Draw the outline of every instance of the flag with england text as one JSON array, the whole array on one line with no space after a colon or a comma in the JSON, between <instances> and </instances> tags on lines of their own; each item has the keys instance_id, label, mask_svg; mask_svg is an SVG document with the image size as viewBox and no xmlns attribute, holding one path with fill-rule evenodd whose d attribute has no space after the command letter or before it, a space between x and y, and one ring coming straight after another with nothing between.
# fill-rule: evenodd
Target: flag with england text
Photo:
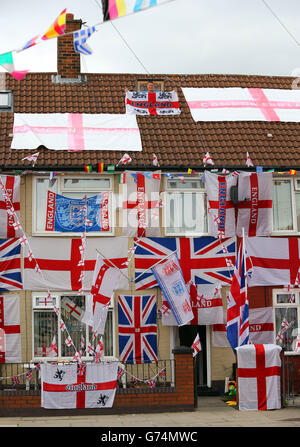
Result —
<instances>
[{"instance_id":1,"label":"flag with england text","mask_svg":"<svg viewBox=\"0 0 300 447\"><path fill-rule=\"evenodd\" d=\"M23 289L21 271L21 247L20 243L19 238L13 238L9 239L0 239L0 292L1 292L19 289Z\"/></svg>"},{"instance_id":2,"label":"flag with england text","mask_svg":"<svg viewBox=\"0 0 300 447\"><path fill-rule=\"evenodd\" d=\"M148 173L144 172L125 171L125 182L122 186L122 232L123 236L133 237L134 236L143 237L147 236L152 237L160 236L159 207L159 195L161 180L161 171L156 171Z\"/></svg>"},{"instance_id":3,"label":"flag with england text","mask_svg":"<svg viewBox=\"0 0 300 447\"><path fill-rule=\"evenodd\" d=\"M121 363L132 364L149 363L158 361L157 343L157 328L156 311L157 307L155 295L119 295L118 300L118 319L119 342L119 358Z\"/></svg>"},{"instance_id":4,"label":"flag with england text","mask_svg":"<svg viewBox=\"0 0 300 447\"><path fill-rule=\"evenodd\" d=\"M242 236L243 228L245 236L253 237L254 236L271 236L273 221L272 198L272 172L253 173L247 172L240 172L238 178L238 202L237 228L236 230L237 236Z\"/></svg>"},{"instance_id":5,"label":"flag with england text","mask_svg":"<svg viewBox=\"0 0 300 447\"><path fill-rule=\"evenodd\" d=\"M89 232L94 231L105 232L110 231L109 212L110 203L109 202L109 192L102 192L95 196L84 199L73 199L60 195L48 190L47 197L46 220L45 227L45 231L73 232Z\"/></svg>"},{"instance_id":6,"label":"flag with england text","mask_svg":"<svg viewBox=\"0 0 300 447\"><path fill-rule=\"evenodd\" d=\"M21 363L21 340L20 317L20 295L10 295L0 296L0 363Z\"/></svg>"},{"instance_id":7,"label":"flag with england text","mask_svg":"<svg viewBox=\"0 0 300 447\"><path fill-rule=\"evenodd\" d=\"M249 308L247 292L245 256L244 249L244 240L241 239L235 267L230 290L227 297L227 338L233 350L237 347L249 343Z\"/></svg>"},{"instance_id":8,"label":"flag with england text","mask_svg":"<svg viewBox=\"0 0 300 447\"><path fill-rule=\"evenodd\" d=\"M139 115L177 115L181 113L179 106L179 104L177 92L173 91L167 92L155 92L141 91L137 92L133 91L127 91L125 103L126 103L126 113L130 114Z\"/></svg>"},{"instance_id":9,"label":"flag with england text","mask_svg":"<svg viewBox=\"0 0 300 447\"><path fill-rule=\"evenodd\" d=\"M194 121L239 121L300 122L300 91L296 89L272 89L250 88L230 87L232 88L182 88L182 90L188 105Z\"/></svg>"},{"instance_id":10,"label":"flag with england text","mask_svg":"<svg viewBox=\"0 0 300 447\"><path fill-rule=\"evenodd\" d=\"M18 221L20 221L20 176L14 176L0 175L0 238L13 238L22 236L23 232L22 232L21 228L17 228Z\"/></svg>"},{"instance_id":11,"label":"flag with england text","mask_svg":"<svg viewBox=\"0 0 300 447\"><path fill-rule=\"evenodd\" d=\"M113 405L116 391L117 383L118 361L111 362L87 363L86 368L82 370L82 373L78 374L76 363L65 365L46 363L41 364L41 407L49 409L95 408L99 409L104 408L111 408Z\"/></svg>"},{"instance_id":12,"label":"flag with england text","mask_svg":"<svg viewBox=\"0 0 300 447\"><path fill-rule=\"evenodd\" d=\"M227 238L222 241L222 245L217 238L209 237L181 237L177 238L173 237L167 237L163 238L142 238L134 241L136 245L135 256L135 282L137 290L155 287L158 285L151 269L156 262L161 261L173 252L177 252L180 266L186 284L191 280L196 284L211 284L230 285L233 272L233 267L228 265L228 260L233 266L235 263L235 256L236 238ZM222 250L225 248L227 253Z\"/></svg>"},{"instance_id":13,"label":"flag with england text","mask_svg":"<svg viewBox=\"0 0 300 447\"><path fill-rule=\"evenodd\" d=\"M81 239L59 238L28 237L28 239L33 255L30 255L29 249L26 244L24 254L24 290L66 290L70 291L83 290L91 290L93 275L96 263L97 253L97 249L118 268L124 268L124 263L128 258L128 240L122 237L110 238L87 238L84 263L82 263L82 252L83 248ZM37 265L41 271L37 271Z\"/></svg>"},{"instance_id":14,"label":"flag with england text","mask_svg":"<svg viewBox=\"0 0 300 447\"><path fill-rule=\"evenodd\" d=\"M230 196L230 191L232 186L236 186L237 182L237 177L232 174L226 175L219 175L205 170L205 183L208 200L208 206L209 214L208 212L209 234L214 237L230 237L235 236L236 231L235 218L235 208Z\"/></svg>"}]
</instances>

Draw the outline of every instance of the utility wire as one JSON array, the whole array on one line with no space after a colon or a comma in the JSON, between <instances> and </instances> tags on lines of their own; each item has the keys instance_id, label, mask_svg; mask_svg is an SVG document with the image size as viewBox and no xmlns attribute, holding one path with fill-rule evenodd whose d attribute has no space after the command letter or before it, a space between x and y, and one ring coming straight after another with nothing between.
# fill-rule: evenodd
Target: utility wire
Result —
<instances>
[{"instance_id":1,"label":"utility wire","mask_svg":"<svg viewBox=\"0 0 300 447\"><path fill-rule=\"evenodd\" d=\"M290 36L294 41L297 45L299 47L300 47L300 43L296 38L289 30L286 26L280 19L272 9L267 3L265 0L262 0L262 2L271 13L273 15L283 28Z\"/></svg>"}]
</instances>

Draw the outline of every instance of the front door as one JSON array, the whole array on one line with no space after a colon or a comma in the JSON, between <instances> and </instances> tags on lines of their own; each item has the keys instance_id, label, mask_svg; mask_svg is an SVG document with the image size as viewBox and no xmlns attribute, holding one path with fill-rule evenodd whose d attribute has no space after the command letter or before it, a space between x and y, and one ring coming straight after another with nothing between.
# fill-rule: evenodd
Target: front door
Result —
<instances>
[{"instance_id":1,"label":"front door","mask_svg":"<svg viewBox=\"0 0 300 447\"><path fill-rule=\"evenodd\" d=\"M196 371L197 387L198 391L201 387L207 387L207 360L206 337L206 325L186 325L179 327L179 333L180 345L190 347L195 339L198 333L200 338L201 344L201 351L197 354L196 359L195 365Z\"/></svg>"}]
</instances>

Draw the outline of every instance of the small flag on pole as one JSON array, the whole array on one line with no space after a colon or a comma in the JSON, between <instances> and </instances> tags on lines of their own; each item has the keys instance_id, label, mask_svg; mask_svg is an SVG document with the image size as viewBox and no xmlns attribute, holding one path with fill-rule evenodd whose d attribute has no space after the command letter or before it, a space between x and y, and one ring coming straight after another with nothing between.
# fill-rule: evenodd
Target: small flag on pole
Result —
<instances>
[{"instance_id":1,"label":"small flag on pole","mask_svg":"<svg viewBox=\"0 0 300 447\"><path fill-rule=\"evenodd\" d=\"M193 347L193 357L197 355L202 349L200 338L198 332L197 335L191 347L192 349Z\"/></svg>"},{"instance_id":2,"label":"small flag on pole","mask_svg":"<svg viewBox=\"0 0 300 447\"><path fill-rule=\"evenodd\" d=\"M31 161L32 161L32 166L34 166L38 158L39 154L39 152L36 153L31 155L23 158L22 161L26 160Z\"/></svg>"},{"instance_id":3,"label":"small flag on pole","mask_svg":"<svg viewBox=\"0 0 300 447\"><path fill-rule=\"evenodd\" d=\"M153 165L155 166L159 166L158 159L156 155L156 154L153 153Z\"/></svg>"},{"instance_id":4,"label":"small flag on pole","mask_svg":"<svg viewBox=\"0 0 300 447\"><path fill-rule=\"evenodd\" d=\"M125 153L122 158L121 158L117 164L117 167L121 162L123 165L127 164L132 161L131 157L126 153Z\"/></svg>"},{"instance_id":5,"label":"small flag on pole","mask_svg":"<svg viewBox=\"0 0 300 447\"><path fill-rule=\"evenodd\" d=\"M205 165L207 164L214 165L214 163L210 156L209 152L207 152L204 157L203 160L203 164Z\"/></svg>"},{"instance_id":6,"label":"small flag on pole","mask_svg":"<svg viewBox=\"0 0 300 447\"><path fill-rule=\"evenodd\" d=\"M252 167L254 166L248 151L247 152L246 159L246 163L247 167Z\"/></svg>"}]
</instances>

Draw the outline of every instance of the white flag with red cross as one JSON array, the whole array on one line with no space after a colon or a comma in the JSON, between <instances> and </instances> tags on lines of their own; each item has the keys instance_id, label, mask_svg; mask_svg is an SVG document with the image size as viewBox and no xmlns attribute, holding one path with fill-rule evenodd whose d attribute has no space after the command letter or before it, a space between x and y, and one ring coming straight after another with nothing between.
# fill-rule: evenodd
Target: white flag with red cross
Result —
<instances>
[{"instance_id":1,"label":"white flag with red cross","mask_svg":"<svg viewBox=\"0 0 300 447\"><path fill-rule=\"evenodd\" d=\"M286 238L260 237L248 237L246 243L248 260L252 273L248 280L248 287L260 286L283 285L287 284L294 286L297 280L300 263L300 252L299 243L300 239L291 237Z\"/></svg>"},{"instance_id":2,"label":"white flag with red cross","mask_svg":"<svg viewBox=\"0 0 300 447\"><path fill-rule=\"evenodd\" d=\"M191 347L193 350L193 357L195 357L202 349L200 338L198 332Z\"/></svg>"},{"instance_id":3,"label":"white flag with red cross","mask_svg":"<svg viewBox=\"0 0 300 447\"><path fill-rule=\"evenodd\" d=\"M130 171L125 171L126 179L126 183L122 185L122 232L123 236L134 237L134 236L143 237L158 237L161 235L159 218L159 196L161 180L161 171L155 171L150 173Z\"/></svg>"},{"instance_id":4,"label":"white flag with red cross","mask_svg":"<svg viewBox=\"0 0 300 447\"><path fill-rule=\"evenodd\" d=\"M250 343L255 344L271 344L275 343L274 326L274 317L272 305L267 307L253 308L249 308L249 335Z\"/></svg>"},{"instance_id":5,"label":"white flag with red cross","mask_svg":"<svg viewBox=\"0 0 300 447\"><path fill-rule=\"evenodd\" d=\"M20 176L12 176L0 175L0 237L5 239L19 237L23 235L22 229L17 226L17 225L20 220Z\"/></svg>"},{"instance_id":6,"label":"white flag with red cross","mask_svg":"<svg viewBox=\"0 0 300 447\"><path fill-rule=\"evenodd\" d=\"M254 236L269 236L272 231L272 222L273 218L272 203L272 172L252 173L244 172L240 172L238 179L238 202L237 235L241 237L244 231L245 236L253 237Z\"/></svg>"},{"instance_id":7,"label":"white flag with red cross","mask_svg":"<svg viewBox=\"0 0 300 447\"><path fill-rule=\"evenodd\" d=\"M78 374L77 364L62 365L58 364L55 365L47 363L41 364L41 407L49 409L93 408L111 408L113 405L117 384L118 361L114 361L109 363L104 362L98 363L87 363L86 369Z\"/></svg>"},{"instance_id":8,"label":"white flag with red cross","mask_svg":"<svg viewBox=\"0 0 300 447\"><path fill-rule=\"evenodd\" d=\"M93 275L96 264L97 252L97 248L106 257L112 261L118 268L124 268L124 262L127 261L128 253L128 240L122 237L110 238L88 238L85 253L85 261L83 266L82 264L81 251L82 243L81 239L56 238L28 237L33 256L31 256L27 245L25 246L24 259L24 267L23 274L25 290L62 290L73 291L90 290L92 285ZM36 265L40 267L41 273L36 270ZM124 281L124 286L128 287L128 282ZM123 270L127 273L127 267Z\"/></svg>"},{"instance_id":9,"label":"white flag with red cross","mask_svg":"<svg viewBox=\"0 0 300 447\"><path fill-rule=\"evenodd\" d=\"M136 116L127 114L95 114L73 113L14 113L13 137L11 145L11 149L35 149L42 145L49 149L57 150L80 151L85 150L142 151L142 146L139 128L137 122Z\"/></svg>"},{"instance_id":10,"label":"white flag with red cross","mask_svg":"<svg viewBox=\"0 0 300 447\"><path fill-rule=\"evenodd\" d=\"M189 324L194 325L205 325L222 324L224 316L223 313L223 305L221 293L221 286L217 284L213 285L198 285L190 284L190 292L191 304L194 316L194 319L189 322Z\"/></svg>"},{"instance_id":11,"label":"white flag with red cross","mask_svg":"<svg viewBox=\"0 0 300 447\"><path fill-rule=\"evenodd\" d=\"M219 175L205 170L205 184L207 193L209 214L208 212L209 235L216 237L230 237L235 236L236 232L235 215L235 207L231 199L230 194L231 187L237 185L237 178L234 174L224 175Z\"/></svg>"},{"instance_id":12,"label":"white flag with red cross","mask_svg":"<svg viewBox=\"0 0 300 447\"><path fill-rule=\"evenodd\" d=\"M81 321L84 313L84 309L82 308L72 300L71 299L67 297L63 297L61 301L62 308L64 308L70 315L72 317L80 321Z\"/></svg>"},{"instance_id":13,"label":"white flag with red cross","mask_svg":"<svg viewBox=\"0 0 300 447\"><path fill-rule=\"evenodd\" d=\"M274 344L249 344L236 348L237 356L237 370L239 397L239 410L269 410L281 408L281 394L280 390L281 372L281 359L280 357L281 347Z\"/></svg>"},{"instance_id":14,"label":"white flag with red cross","mask_svg":"<svg viewBox=\"0 0 300 447\"><path fill-rule=\"evenodd\" d=\"M20 299L19 295L1 295L0 298L0 363L21 363L21 340L20 317Z\"/></svg>"},{"instance_id":15,"label":"white flag with red cross","mask_svg":"<svg viewBox=\"0 0 300 447\"><path fill-rule=\"evenodd\" d=\"M125 286L124 281L128 283L128 282L119 269L114 267L106 260L102 256L98 255L96 265L94 271L91 292L86 305L86 310L82 318L82 322L91 326L94 332L100 334L104 334L105 326L110 302L113 297L113 294L116 289L121 288ZM126 272L128 271L122 269Z\"/></svg>"}]
</instances>

